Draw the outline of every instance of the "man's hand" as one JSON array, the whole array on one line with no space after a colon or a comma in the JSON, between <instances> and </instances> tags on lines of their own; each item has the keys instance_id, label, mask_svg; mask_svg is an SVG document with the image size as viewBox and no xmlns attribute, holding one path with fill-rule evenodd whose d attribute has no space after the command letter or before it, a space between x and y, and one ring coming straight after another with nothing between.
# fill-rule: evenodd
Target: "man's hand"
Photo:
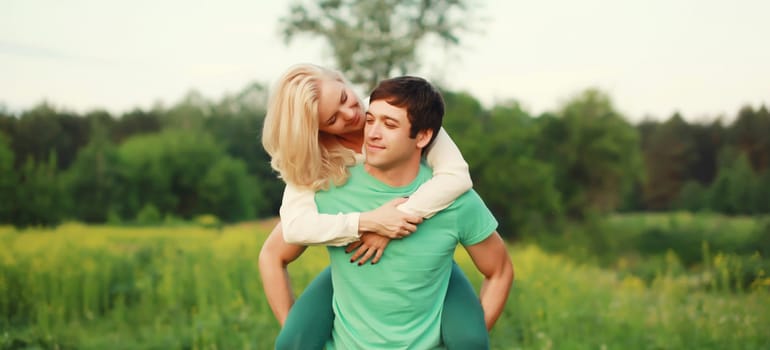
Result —
<instances>
[{"instance_id":1,"label":"man's hand","mask_svg":"<svg viewBox=\"0 0 770 350\"><path fill-rule=\"evenodd\" d=\"M372 264L376 264L380 260L385 249L390 242L389 238L372 233L367 232L362 234L359 241L349 244L346 248L346 253L350 253L355 250L355 252L351 257L350 262L352 263L358 261L358 265L360 266L373 257L371 261Z\"/></svg>"}]
</instances>

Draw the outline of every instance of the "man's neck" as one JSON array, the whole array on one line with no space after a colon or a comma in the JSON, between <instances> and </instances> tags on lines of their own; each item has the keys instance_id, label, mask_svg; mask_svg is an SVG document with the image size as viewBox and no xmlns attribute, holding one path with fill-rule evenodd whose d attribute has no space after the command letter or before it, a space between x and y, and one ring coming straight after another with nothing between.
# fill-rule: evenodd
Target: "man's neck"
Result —
<instances>
[{"instance_id":1,"label":"man's neck","mask_svg":"<svg viewBox=\"0 0 770 350\"><path fill-rule=\"evenodd\" d=\"M364 168L369 174L386 185L393 187L402 187L411 184L416 179L420 169L420 158L418 153L416 158L411 159L397 166L386 168L375 167L365 163Z\"/></svg>"}]
</instances>

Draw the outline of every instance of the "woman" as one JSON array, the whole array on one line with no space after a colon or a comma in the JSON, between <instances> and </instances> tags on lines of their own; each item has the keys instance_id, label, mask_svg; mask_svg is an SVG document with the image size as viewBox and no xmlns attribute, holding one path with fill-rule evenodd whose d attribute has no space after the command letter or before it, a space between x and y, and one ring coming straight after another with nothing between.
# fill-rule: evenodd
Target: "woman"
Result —
<instances>
[{"instance_id":1,"label":"woman","mask_svg":"<svg viewBox=\"0 0 770 350\"><path fill-rule=\"evenodd\" d=\"M313 65L304 64L293 67L284 74L273 89L263 130L263 146L272 157L271 164L287 184L280 212L281 224L275 228L260 254L269 254L270 244L287 244L279 240L282 233L285 242L295 244L349 245L348 252L357 249L351 260L361 264L371 258L372 264L378 261L391 238L402 238L415 231L418 223L448 206L471 186L467 165L456 146L442 129L424 158L434 171L434 178L422 185L408 200L394 200L371 212L331 215L319 214L314 201L314 191L328 188L329 183L343 184L348 176L347 167L362 159L364 112L362 102L339 73ZM333 317L331 305L331 279L328 267L308 287L287 315L270 305L283 327L275 347L306 349L322 347L330 336ZM442 318L442 337L447 348L472 349L489 347L482 311L472 287L455 264L445 302ZM266 285L269 278L262 274Z\"/></svg>"}]
</instances>

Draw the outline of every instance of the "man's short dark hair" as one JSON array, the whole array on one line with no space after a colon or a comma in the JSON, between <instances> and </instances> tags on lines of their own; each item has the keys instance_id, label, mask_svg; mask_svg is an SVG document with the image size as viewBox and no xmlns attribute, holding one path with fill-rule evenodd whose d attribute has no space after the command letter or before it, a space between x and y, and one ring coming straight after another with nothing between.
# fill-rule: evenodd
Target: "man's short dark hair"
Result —
<instances>
[{"instance_id":1,"label":"man's short dark hair","mask_svg":"<svg viewBox=\"0 0 770 350\"><path fill-rule=\"evenodd\" d=\"M445 105L442 95L436 88L423 78L411 76L402 76L381 81L370 95L370 103L381 99L394 106L406 109L408 118L411 124L410 137L414 139L419 131L431 129L433 133L428 146L434 141L441 127L445 109Z\"/></svg>"}]
</instances>

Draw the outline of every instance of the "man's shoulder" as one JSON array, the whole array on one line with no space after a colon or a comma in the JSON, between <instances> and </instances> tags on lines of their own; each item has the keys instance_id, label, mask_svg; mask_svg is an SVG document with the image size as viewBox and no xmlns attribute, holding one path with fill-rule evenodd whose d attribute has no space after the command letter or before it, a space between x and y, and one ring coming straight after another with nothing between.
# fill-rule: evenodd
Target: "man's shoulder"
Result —
<instances>
[{"instance_id":1,"label":"man's shoulder","mask_svg":"<svg viewBox=\"0 0 770 350\"><path fill-rule=\"evenodd\" d=\"M462 208L471 207L482 207L487 208L483 200L474 189L471 188L456 199L450 207Z\"/></svg>"},{"instance_id":2,"label":"man's shoulder","mask_svg":"<svg viewBox=\"0 0 770 350\"><path fill-rule=\"evenodd\" d=\"M363 176L364 168L362 164L356 164L347 167L348 175L344 182L340 184L334 184L331 180L328 188L317 191L316 194L331 192L345 188L351 184L351 180L359 179Z\"/></svg>"},{"instance_id":3,"label":"man's shoulder","mask_svg":"<svg viewBox=\"0 0 770 350\"><path fill-rule=\"evenodd\" d=\"M446 208L436 213L435 217L445 220L452 218L456 220L462 220L469 215L478 215L491 212L482 199L474 189L469 189L457 198Z\"/></svg>"},{"instance_id":4,"label":"man's shoulder","mask_svg":"<svg viewBox=\"0 0 770 350\"><path fill-rule=\"evenodd\" d=\"M497 228L498 222L491 211L486 205L483 200L474 189L470 189L462 195L450 206L455 214L460 235L460 243L465 246L473 245L478 243L489 237Z\"/></svg>"}]
</instances>

